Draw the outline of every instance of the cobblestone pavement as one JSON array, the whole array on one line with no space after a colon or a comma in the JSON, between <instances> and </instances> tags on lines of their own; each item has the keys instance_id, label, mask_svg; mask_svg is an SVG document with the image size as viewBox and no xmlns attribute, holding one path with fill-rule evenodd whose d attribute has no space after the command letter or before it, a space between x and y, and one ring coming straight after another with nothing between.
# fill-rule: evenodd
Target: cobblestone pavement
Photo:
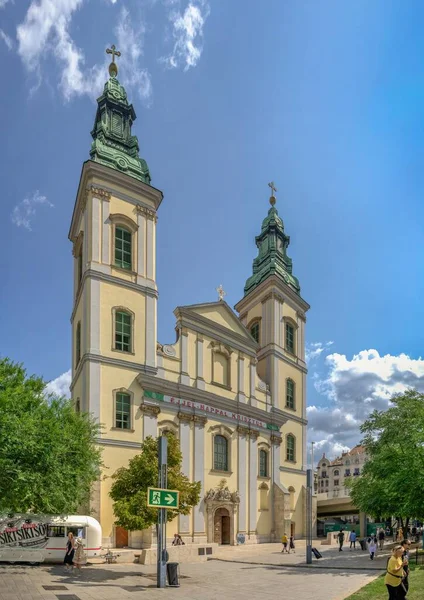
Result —
<instances>
[{"instance_id":1,"label":"cobblestone pavement","mask_svg":"<svg viewBox=\"0 0 424 600\"><path fill-rule=\"evenodd\" d=\"M247 595L259 595L264 598L275 599L276 595L304 600L341 600L376 577L377 573L353 571L340 565L339 570L307 569L302 567L235 563L214 560L206 563L181 564L180 578L181 588L156 589L155 568L136 564L94 565L86 566L80 575L66 573L62 566L52 565L32 566L0 565L0 600L127 600L183 598L193 600L214 600L218 597L234 600L245 600Z\"/></svg>"}]
</instances>

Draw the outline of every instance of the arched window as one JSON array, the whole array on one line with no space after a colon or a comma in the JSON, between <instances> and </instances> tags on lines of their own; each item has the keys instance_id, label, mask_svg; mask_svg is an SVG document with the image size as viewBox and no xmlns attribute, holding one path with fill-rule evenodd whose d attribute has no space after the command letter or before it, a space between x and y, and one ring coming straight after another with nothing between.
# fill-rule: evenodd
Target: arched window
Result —
<instances>
[{"instance_id":1,"label":"arched window","mask_svg":"<svg viewBox=\"0 0 424 600\"><path fill-rule=\"evenodd\" d=\"M115 266L125 269L132 270L132 236L131 232L127 229L121 226L116 226L115 231Z\"/></svg>"},{"instance_id":2,"label":"arched window","mask_svg":"<svg viewBox=\"0 0 424 600\"><path fill-rule=\"evenodd\" d=\"M214 438L214 470L224 471L228 471L228 441L225 436L220 435L216 435Z\"/></svg>"},{"instance_id":3,"label":"arched window","mask_svg":"<svg viewBox=\"0 0 424 600\"><path fill-rule=\"evenodd\" d=\"M346 466L350 466L351 462L350 464L350 460L346 460L345 463Z\"/></svg>"},{"instance_id":4,"label":"arched window","mask_svg":"<svg viewBox=\"0 0 424 600\"><path fill-rule=\"evenodd\" d=\"M338 477L339 475L339 470L335 470L333 474L335 476L333 477Z\"/></svg>"},{"instance_id":5,"label":"arched window","mask_svg":"<svg viewBox=\"0 0 424 600\"><path fill-rule=\"evenodd\" d=\"M79 413L81 409L80 404L80 400L78 397L75 403L75 410L78 414Z\"/></svg>"},{"instance_id":6,"label":"arched window","mask_svg":"<svg viewBox=\"0 0 424 600\"><path fill-rule=\"evenodd\" d=\"M261 449L259 452L259 476L262 477L268 477L269 475L268 462L268 452L265 450Z\"/></svg>"},{"instance_id":7,"label":"arched window","mask_svg":"<svg viewBox=\"0 0 424 600\"><path fill-rule=\"evenodd\" d=\"M79 363L81 358L81 322L78 322L76 329L76 333L75 352L76 352L75 357L76 365L77 367Z\"/></svg>"},{"instance_id":8,"label":"arched window","mask_svg":"<svg viewBox=\"0 0 424 600\"><path fill-rule=\"evenodd\" d=\"M293 410L295 409L295 384L293 380L289 378L289 379L286 380L286 407Z\"/></svg>"},{"instance_id":9,"label":"arched window","mask_svg":"<svg viewBox=\"0 0 424 600\"><path fill-rule=\"evenodd\" d=\"M125 352L132 352L132 316L129 312L122 310L116 310L115 313L114 342L114 349Z\"/></svg>"},{"instance_id":10,"label":"arched window","mask_svg":"<svg viewBox=\"0 0 424 600\"><path fill-rule=\"evenodd\" d=\"M115 402L115 427L119 429L131 429L131 397L129 394L122 392L117 392Z\"/></svg>"},{"instance_id":11,"label":"arched window","mask_svg":"<svg viewBox=\"0 0 424 600\"><path fill-rule=\"evenodd\" d=\"M288 434L286 438L286 460L288 461L295 462L295 438L292 434Z\"/></svg>"},{"instance_id":12,"label":"arched window","mask_svg":"<svg viewBox=\"0 0 424 600\"><path fill-rule=\"evenodd\" d=\"M257 343L259 343L260 337L260 326L259 321L257 321L253 323L250 328L250 333Z\"/></svg>"}]
</instances>

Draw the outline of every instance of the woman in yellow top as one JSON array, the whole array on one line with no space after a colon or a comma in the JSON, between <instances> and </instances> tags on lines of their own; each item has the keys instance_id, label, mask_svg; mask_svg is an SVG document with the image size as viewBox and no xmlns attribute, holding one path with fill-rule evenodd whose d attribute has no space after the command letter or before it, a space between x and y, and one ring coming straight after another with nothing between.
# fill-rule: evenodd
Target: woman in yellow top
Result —
<instances>
[{"instance_id":1,"label":"woman in yellow top","mask_svg":"<svg viewBox=\"0 0 424 600\"><path fill-rule=\"evenodd\" d=\"M403 566L407 564L407 560L402 559L403 550L402 546L398 545L394 547L392 555L388 562L386 575L385 576L385 582L389 595L389 600L397 600L400 598L399 594L400 588L404 575Z\"/></svg>"}]
</instances>

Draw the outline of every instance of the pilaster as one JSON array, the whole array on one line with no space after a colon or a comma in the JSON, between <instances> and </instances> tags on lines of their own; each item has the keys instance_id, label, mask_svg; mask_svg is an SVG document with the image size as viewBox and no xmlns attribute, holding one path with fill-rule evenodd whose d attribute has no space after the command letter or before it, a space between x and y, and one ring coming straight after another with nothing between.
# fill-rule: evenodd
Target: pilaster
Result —
<instances>
[{"instance_id":1,"label":"pilaster","mask_svg":"<svg viewBox=\"0 0 424 600\"><path fill-rule=\"evenodd\" d=\"M146 220L145 211L138 207L137 212L138 237L137 250L137 273L139 277L144 278L146 277L145 261L146 253Z\"/></svg>"},{"instance_id":2,"label":"pilaster","mask_svg":"<svg viewBox=\"0 0 424 600\"><path fill-rule=\"evenodd\" d=\"M190 441L191 429L190 424L192 419L192 415L183 413L178 413L179 423L180 443L180 447L182 454L182 472L191 480L190 457ZM179 515L179 533L188 535L190 531L190 515Z\"/></svg>"},{"instance_id":3,"label":"pilaster","mask_svg":"<svg viewBox=\"0 0 424 600\"><path fill-rule=\"evenodd\" d=\"M180 331L181 365L180 383L186 385L190 385L190 380L188 372L188 334L185 330L181 329Z\"/></svg>"},{"instance_id":4,"label":"pilaster","mask_svg":"<svg viewBox=\"0 0 424 600\"><path fill-rule=\"evenodd\" d=\"M139 407L143 415L143 441L150 436L156 438L157 436L157 418L161 411L158 406L154 405L147 404L143 402Z\"/></svg>"},{"instance_id":5,"label":"pilaster","mask_svg":"<svg viewBox=\"0 0 424 600\"><path fill-rule=\"evenodd\" d=\"M248 428L240 426L237 427L238 437L238 486L237 486L240 497L238 516L238 533L246 533L247 517L247 472L248 468L247 463L247 440L249 432Z\"/></svg>"},{"instance_id":6,"label":"pilaster","mask_svg":"<svg viewBox=\"0 0 424 600\"><path fill-rule=\"evenodd\" d=\"M250 364L250 404L253 406L257 406L256 395L255 397L256 383L256 361L251 361Z\"/></svg>"},{"instance_id":7,"label":"pilaster","mask_svg":"<svg viewBox=\"0 0 424 600\"><path fill-rule=\"evenodd\" d=\"M204 346L203 337L198 334L196 342L196 360L197 370L196 387L203 390L205 389L204 372Z\"/></svg>"},{"instance_id":8,"label":"pilaster","mask_svg":"<svg viewBox=\"0 0 424 600\"><path fill-rule=\"evenodd\" d=\"M110 238L110 222L109 218L110 214L110 201L109 197L103 197L102 200L102 263L105 265L110 265L111 261Z\"/></svg>"},{"instance_id":9,"label":"pilaster","mask_svg":"<svg viewBox=\"0 0 424 600\"><path fill-rule=\"evenodd\" d=\"M206 417L195 416L193 417L194 427L194 480L201 483L200 501L198 505L194 507L194 536L198 537L206 535L205 526L205 509L204 498L205 492L204 481L205 459L205 425L207 421Z\"/></svg>"},{"instance_id":10,"label":"pilaster","mask_svg":"<svg viewBox=\"0 0 424 600\"><path fill-rule=\"evenodd\" d=\"M255 535L256 531L258 511L257 510L257 494L258 454L257 444L258 432L251 430L249 438L249 516L249 535Z\"/></svg>"},{"instance_id":11,"label":"pilaster","mask_svg":"<svg viewBox=\"0 0 424 600\"><path fill-rule=\"evenodd\" d=\"M245 372L245 362L244 357L239 355L238 360L238 400L243 403L246 403L245 388L244 380Z\"/></svg>"}]
</instances>

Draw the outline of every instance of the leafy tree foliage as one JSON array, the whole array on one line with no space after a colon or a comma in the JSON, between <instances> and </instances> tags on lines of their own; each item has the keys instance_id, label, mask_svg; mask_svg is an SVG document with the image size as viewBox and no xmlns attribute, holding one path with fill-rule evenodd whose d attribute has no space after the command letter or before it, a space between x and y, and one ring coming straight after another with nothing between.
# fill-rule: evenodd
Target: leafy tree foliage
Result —
<instances>
[{"instance_id":1,"label":"leafy tree foliage","mask_svg":"<svg viewBox=\"0 0 424 600\"><path fill-rule=\"evenodd\" d=\"M396 516L403 527L407 526L410 518L424 519L424 396L413 389L403 394L392 397L390 408L386 411L374 411L360 428L364 436L363 442L369 459L364 466L362 476L349 481L350 494L354 504L362 511L374 517L387 517Z\"/></svg>"},{"instance_id":2,"label":"leafy tree foliage","mask_svg":"<svg viewBox=\"0 0 424 600\"><path fill-rule=\"evenodd\" d=\"M114 502L114 511L116 518L116 524L131 531L145 529L157 523L158 509L147 507L147 489L158 485L158 455L157 440L148 436L142 445L140 454L130 460L128 468L122 467L115 472L110 495ZM180 490L179 510L167 510L167 521L171 520L178 514L188 515L191 508L199 502L201 482L192 482L181 472L182 456L178 441L173 434L168 434L168 489Z\"/></svg>"},{"instance_id":3,"label":"leafy tree foliage","mask_svg":"<svg viewBox=\"0 0 424 600\"><path fill-rule=\"evenodd\" d=\"M45 391L46 384L41 378L34 376L28 377L23 367L7 359L0 359L0 512L12 513L73 514L88 500L92 483L99 478L101 462L100 452L95 443L99 428L88 415L75 412L71 401L51 395L46 398Z\"/></svg>"}]
</instances>

